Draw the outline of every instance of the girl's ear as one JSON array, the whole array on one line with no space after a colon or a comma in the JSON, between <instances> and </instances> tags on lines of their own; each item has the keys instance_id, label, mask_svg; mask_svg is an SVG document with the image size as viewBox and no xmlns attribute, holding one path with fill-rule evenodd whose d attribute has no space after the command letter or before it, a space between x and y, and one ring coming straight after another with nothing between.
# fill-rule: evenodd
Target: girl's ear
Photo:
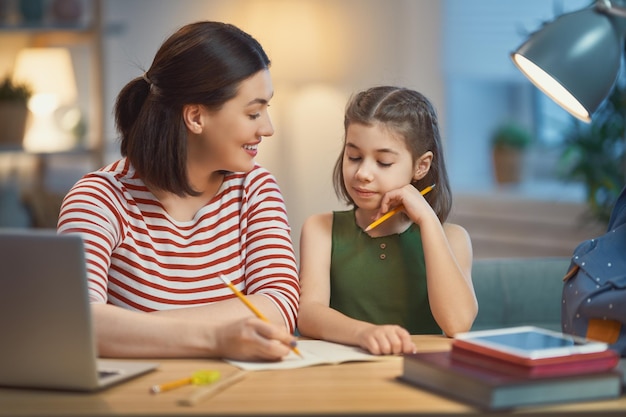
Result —
<instances>
[{"instance_id":1,"label":"girl's ear","mask_svg":"<svg viewBox=\"0 0 626 417\"><path fill-rule=\"evenodd\" d=\"M416 160L415 164L415 168L413 178L413 182L424 178L430 169L433 157L433 151L427 151Z\"/></svg>"},{"instance_id":2,"label":"girl's ear","mask_svg":"<svg viewBox=\"0 0 626 417\"><path fill-rule=\"evenodd\" d=\"M194 134L198 134L202 132L203 126L202 107L197 104L191 104L187 105L183 105L182 114L184 122L188 130Z\"/></svg>"}]
</instances>

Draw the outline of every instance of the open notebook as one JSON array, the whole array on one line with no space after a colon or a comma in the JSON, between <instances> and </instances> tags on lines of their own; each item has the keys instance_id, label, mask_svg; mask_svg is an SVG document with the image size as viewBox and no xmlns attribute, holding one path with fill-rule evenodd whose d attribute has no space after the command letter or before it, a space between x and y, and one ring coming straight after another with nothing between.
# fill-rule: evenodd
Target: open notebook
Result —
<instances>
[{"instance_id":1,"label":"open notebook","mask_svg":"<svg viewBox=\"0 0 626 417\"><path fill-rule=\"evenodd\" d=\"M299 340L297 346L302 356L299 356L291 351L282 361L274 362L257 362L228 360L226 361L242 369L254 371L259 370L282 369L290 369L321 365L328 365L351 362L393 360L395 359L399 360L402 356L396 356L372 355L360 348L321 340L308 340Z\"/></svg>"},{"instance_id":2,"label":"open notebook","mask_svg":"<svg viewBox=\"0 0 626 417\"><path fill-rule=\"evenodd\" d=\"M87 292L86 266L82 239L76 235L57 235L54 231L27 229L22 230L0 229L0 386L90 391L109 386L155 369L157 364L143 361L98 359L94 337L92 333L91 315Z\"/></svg>"}]
</instances>

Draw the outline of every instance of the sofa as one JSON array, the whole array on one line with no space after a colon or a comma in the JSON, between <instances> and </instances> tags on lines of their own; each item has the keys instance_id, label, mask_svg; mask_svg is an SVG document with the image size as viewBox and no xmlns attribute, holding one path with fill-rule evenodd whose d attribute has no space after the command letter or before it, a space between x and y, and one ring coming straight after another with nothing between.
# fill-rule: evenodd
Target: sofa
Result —
<instances>
[{"instance_id":1,"label":"sofa","mask_svg":"<svg viewBox=\"0 0 626 417\"><path fill-rule=\"evenodd\" d=\"M472 278L479 306L479 311L471 330L481 330L493 328L526 325L533 325L557 331L561 331L561 296L563 284L563 278L567 271L570 263L570 257L548 257L544 258L508 258L476 259L473 264Z\"/></svg>"}]
</instances>

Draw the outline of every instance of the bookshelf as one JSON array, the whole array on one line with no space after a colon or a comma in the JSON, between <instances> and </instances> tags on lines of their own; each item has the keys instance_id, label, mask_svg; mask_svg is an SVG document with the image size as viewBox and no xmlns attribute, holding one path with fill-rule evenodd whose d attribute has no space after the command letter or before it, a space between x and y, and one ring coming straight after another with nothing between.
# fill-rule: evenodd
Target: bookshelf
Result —
<instances>
[{"instance_id":1,"label":"bookshelf","mask_svg":"<svg viewBox=\"0 0 626 417\"><path fill-rule=\"evenodd\" d=\"M6 214L7 210L25 213L31 218L28 226L50 228L56 227L56 220L62 199L73 183L85 173L101 166L103 161L104 133L103 123L102 28L102 0L0 0L0 80L12 74L19 52L27 48L63 48L69 50L75 77L77 94L75 102L55 110L54 120L71 140L58 149L52 146L41 149L14 145L20 139L3 137L6 133L0 129L0 201L4 192L18 193L22 207L4 208L0 204L0 227L24 226L24 220L13 224ZM34 9L35 16L29 19L23 15L29 7ZM34 115L30 112L28 125L32 128ZM53 138L46 138L44 133L43 141L52 142ZM4 198L5 203L10 199Z\"/></svg>"}]
</instances>

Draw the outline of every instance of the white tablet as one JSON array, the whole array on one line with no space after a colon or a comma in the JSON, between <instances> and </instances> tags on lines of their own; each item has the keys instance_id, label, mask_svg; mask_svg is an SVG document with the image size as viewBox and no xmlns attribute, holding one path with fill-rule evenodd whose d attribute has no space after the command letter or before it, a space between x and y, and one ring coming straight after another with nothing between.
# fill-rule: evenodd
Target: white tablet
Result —
<instances>
[{"instance_id":1,"label":"white tablet","mask_svg":"<svg viewBox=\"0 0 626 417\"><path fill-rule=\"evenodd\" d=\"M495 353L499 352L525 359L535 359L559 357L575 354L598 352L608 350L608 344L578 337L533 326L520 326L515 327L476 331L457 334L453 343L462 348L482 353Z\"/></svg>"}]
</instances>

